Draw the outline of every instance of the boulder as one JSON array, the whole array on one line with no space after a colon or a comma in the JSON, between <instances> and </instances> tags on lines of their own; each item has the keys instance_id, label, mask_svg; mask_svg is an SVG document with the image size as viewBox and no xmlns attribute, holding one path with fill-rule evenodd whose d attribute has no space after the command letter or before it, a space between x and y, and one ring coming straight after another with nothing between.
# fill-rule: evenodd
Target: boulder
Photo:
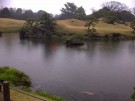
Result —
<instances>
[{"instance_id":1,"label":"boulder","mask_svg":"<svg viewBox=\"0 0 135 101\"><path fill-rule=\"evenodd\" d=\"M82 40L73 39L71 40L67 40L66 42L66 46L79 46L84 45L84 42L80 41Z\"/></svg>"},{"instance_id":2,"label":"boulder","mask_svg":"<svg viewBox=\"0 0 135 101\"><path fill-rule=\"evenodd\" d=\"M2 32L0 32L0 37L2 37Z\"/></svg>"}]
</instances>

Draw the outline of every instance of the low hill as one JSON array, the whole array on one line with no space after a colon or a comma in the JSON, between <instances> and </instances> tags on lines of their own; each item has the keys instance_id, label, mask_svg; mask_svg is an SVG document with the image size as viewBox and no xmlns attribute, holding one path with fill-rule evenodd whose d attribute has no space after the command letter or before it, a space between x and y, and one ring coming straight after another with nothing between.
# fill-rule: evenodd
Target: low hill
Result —
<instances>
[{"instance_id":1,"label":"low hill","mask_svg":"<svg viewBox=\"0 0 135 101\"><path fill-rule=\"evenodd\" d=\"M118 23L114 25L112 24L103 23L102 21L99 21L99 23L97 23L95 28L100 35L102 35L112 33L120 33L126 35L132 34L132 30L129 26L127 22L127 25L122 24L118 24ZM82 33L86 33L87 27L85 27L85 23L87 22L83 21L82 21L74 19L69 19L67 20L61 20L57 21L58 26L60 26L59 28L67 30L68 32L71 31L69 32Z\"/></svg>"},{"instance_id":2,"label":"low hill","mask_svg":"<svg viewBox=\"0 0 135 101\"><path fill-rule=\"evenodd\" d=\"M25 21L19 20L10 19L6 18L0 18L0 31L5 32L15 32L19 30L23 25Z\"/></svg>"},{"instance_id":3,"label":"low hill","mask_svg":"<svg viewBox=\"0 0 135 101\"><path fill-rule=\"evenodd\" d=\"M85 31L87 31L87 27L85 27L85 23L87 22L75 19L68 19L66 20L57 20L57 24L56 28L58 32L69 33L77 33L82 34L80 33L84 34L88 32ZM127 25L121 24L114 24L116 25L104 23L100 21L96 26L97 27L95 27L97 31L100 34L98 35L102 35L112 33L119 33L130 36L131 35L132 37L133 33L132 35L132 30L128 25L127 23ZM0 18L0 31L5 32L14 32L18 30L22 27L25 22L26 21L18 20L4 18Z\"/></svg>"}]
</instances>

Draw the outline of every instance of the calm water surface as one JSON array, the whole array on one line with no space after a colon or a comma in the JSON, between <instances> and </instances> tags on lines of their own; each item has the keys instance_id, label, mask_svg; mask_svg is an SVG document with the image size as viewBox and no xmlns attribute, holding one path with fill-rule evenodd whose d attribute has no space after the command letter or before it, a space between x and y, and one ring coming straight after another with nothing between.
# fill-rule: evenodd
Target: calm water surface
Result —
<instances>
[{"instance_id":1,"label":"calm water surface","mask_svg":"<svg viewBox=\"0 0 135 101\"><path fill-rule=\"evenodd\" d=\"M56 43L52 42L42 42L20 41L18 34L5 34L0 40L0 66L11 66L23 71L29 75L30 75L31 79L33 83L33 87L36 89L41 89L53 94L59 95L66 99L70 101L132 101L130 97L133 92L133 88L135 85L135 41L105 42L92 42L86 43L83 47L73 48L68 48L61 44ZM89 95L83 92L89 92L95 95Z\"/></svg>"}]
</instances>

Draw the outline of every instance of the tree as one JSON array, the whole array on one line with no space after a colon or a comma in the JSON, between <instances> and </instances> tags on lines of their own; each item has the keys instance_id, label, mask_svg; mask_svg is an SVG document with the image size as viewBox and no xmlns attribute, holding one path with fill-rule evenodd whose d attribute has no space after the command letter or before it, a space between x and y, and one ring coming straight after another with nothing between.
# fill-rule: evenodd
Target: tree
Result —
<instances>
[{"instance_id":1,"label":"tree","mask_svg":"<svg viewBox=\"0 0 135 101\"><path fill-rule=\"evenodd\" d=\"M52 15L47 13L46 11L44 15L42 15L42 17L38 20L28 19L25 24L24 26L20 31L20 38L51 38L51 35L52 37L54 30L55 32L55 27L54 27L56 23L55 24L55 20Z\"/></svg>"},{"instance_id":2,"label":"tree","mask_svg":"<svg viewBox=\"0 0 135 101\"><path fill-rule=\"evenodd\" d=\"M81 5L81 7L77 8L75 15L75 18L81 20L85 19L86 18L86 14L84 9Z\"/></svg>"},{"instance_id":3,"label":"tree","mask_svg":"<svg viewBox=\"0 0 135 101\"><path fill-rule=\"evenodd\" d=\"M96 32L96 28L95 30L94 28L96 24L97 22L98 24L98 20L96 18L92 17L90 17L89 20L85 25L87 28L88 26L88 34L94 34Z\"/></svg>"},{"instance_id":4,"label":"tree","mask_svg":"<svg viewBox=\"0 0 135 101\"><path fill-rule=\"evenodd\" d=\"M9 8L9 10L11 14L11 18L15 18L16 14L15 16L16 9L14 8Z\"/></svg>"},{"instance_id":5,"label":"tree","mask_svg":"<svg viewBox=\"0 0 135 101\"><path fill-rule=\"evenodd\" d=\"M106 2L101 5L103 6L101 7L106 8L113 12L120 12L124 10L127 10L128 8L126 5L116 1L109 1L111 2Z\"/></svg>"},{"instance_id":6,"label":"tree","mask_svg":"<svg viewBox=\"0 0 135 101\"><path fill-rule=\"evenodd\" d=\"M133 9L133 13L135 16L135 6Z\"/></svg>"},{"instance_id":7,"label":"tree","mask_svg":"<svg viewBox=\"0 0 135 101\"><path fill-rule=\"evenodd\" d=\"M66 2L68 3L64 4L65 7L61 9L61 13L62 12L59 16L56 16L57 19L69 19L73 18L81 20L84 20L86 18L86 14L84 9L81 5L81 7L78 7L73 3Z\"/></svg>"},{"instance_id":8,"label":"tree","mask_svg":"<svg viewBox=\"0 0 135 101\"><path fill-rule=\"evenodd\" d=\"M131 25L130 26L133 30L133 34L135 34L135 21L131 22Z\"/></svg>"},{"instance_id":9,"label":"tree","mask_svg":"<svg viewBox=\"0 0 135 101\"><path fill-rule=\"evenodd\" d=\"M65 8L63 8L61 9L62 15L63 15L67 18L74 18L75 12L76 14L77 6L73 3L66 2L68 3L64 4Z\"/></svg>"},{"instance_id":10,"label":"tree","mask_svg":"<svg viewBox=\"0 0 135 101\"><path fill-rule=\"evenodd\" d=\"M20 8L19 7L16 11L16 18L18 19L22 19L23 10Z\"/></svg>"},{"instance_id":11,"label":"tree","mask_svg":"<svg viewBox=\"0 0 135 101\"><path fill-rule=\"evenodd\" d=\"M40 22L40 30L43 32L44 36L48 37L52 36L52 35L55 30L54 25L56 24L55 20L51 14L48 14L47 12L41 17Z\"/></svg>"},{"instance_id":12,"label":"tree","mask_svg":"<svg viewBox=\"0 0 135 101\"><path fill-rule=\"evenodd\" d=\"M23 13L22 17L23 15L23 19L26 19L33 18L33 11L31 10L27 10Z\"/></svg>"},{"instance_id":13,"label":"tree","mask_svg":"<svg viewBox=\"0 0 135 101\"><path fill-rule=\"evenodd\" d=\"M39 10L37 13L36 19L37 18L38 19L42 17L46 12L42 10Z\"/></svg>"},{"instance_id":14,"label":"tree","mask_svg":"<svg viewBox=\"0 0 135 101\"><path fill-rule=\"evenodd\" d=\"M11 16L11 14L8 8L6 7L2 9L1 12L1 17L4 18L10 18Z\"/></svg>"}]
</instances>

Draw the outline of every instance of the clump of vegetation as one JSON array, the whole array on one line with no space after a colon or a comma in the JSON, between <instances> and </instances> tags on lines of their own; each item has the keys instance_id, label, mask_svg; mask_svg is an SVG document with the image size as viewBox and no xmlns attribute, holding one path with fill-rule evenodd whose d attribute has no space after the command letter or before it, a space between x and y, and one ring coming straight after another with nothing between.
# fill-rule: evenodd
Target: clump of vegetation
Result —
<instances>
[{"instance_id":1,"label":"clump of vegetation","mask_svg":"<svg viewBox=\"0 0 135 101\"><path fill-rule=\"evenodd\" d=\"M28 19L25 24L24 26L20 31L20 38L34 38L41 39L53 37L52 36L55 31L55 27L54 26L56 25L55 20L52 16L53 15L51 15L46 12L39 20Z\"/></svg>"},{"instance_id":2,"label":"clump of vegetation","mask_svg":"<svg viewBox=\"0 0 135 101\"><path fill-rule=\"evenodd\" d=\"M135 92L131 95L131 97L133 100L134 101L135 101ZM135 90L135 88L133 89Z\"/></svg>"},{"instance_id":3,"label":"clump of vegetation","mask_svg":"<svg viewBox=\"0 0 135 101\"><path fill-rule=\"evenodd\" d=\"M56 101L66 101L64 99L59 96L53 95L44 91L39 91L33 92L31 88L29 87L24 87L23 91L34 94L38 95L42 97L43 97Z\"/></svg>"},{"instance_id":4,"label":"clump of vegetation","mask_svg":"<svg viewBox=\"0 0 135 101\"><path fill-rule=\"evenodd\" d=\"M91 35L96 34L96 29L94 28L96 24L97 22L98 24L98 20L94 17L90 17L88 22L86 23L85 27L88 27L88 29L87 31L89 32L87 33Z\"/></svg>"},{"instance_id":5,"label":"clump of vegetation","mask_svg":"<svg viewBox=\"0 0 135 101\"><path fill-rule=\"evenodd\" d=\"M61 98L62 97L57 96L44 92L38 92L37 94L40 96L46 97L56 101L66 101Z\"/></svg>"},{"instance_id":6,"label":"clump of vegetation","mask_svg":"<svg viewBox=\"0 0 135 101\"><path fill-rule=\"evenodd\" d=\"M27 87L31 86L31 81L29 77L29 76L22 72L14 68L4 67L0 67L0 79L6 80L10 82L10 84L12 84L16 86L29 86Z\"/></svg>"},{"instance_id":7,"label":"clump of vegetation","mask_svg":"<svg viewBox=\"0 0 135 101\"><path fill-rule=\"evenodd\" d=\"M135 34L135 21L133 21L130 26L133 30L133 34Z\"/></svg>"}]
</instances>

